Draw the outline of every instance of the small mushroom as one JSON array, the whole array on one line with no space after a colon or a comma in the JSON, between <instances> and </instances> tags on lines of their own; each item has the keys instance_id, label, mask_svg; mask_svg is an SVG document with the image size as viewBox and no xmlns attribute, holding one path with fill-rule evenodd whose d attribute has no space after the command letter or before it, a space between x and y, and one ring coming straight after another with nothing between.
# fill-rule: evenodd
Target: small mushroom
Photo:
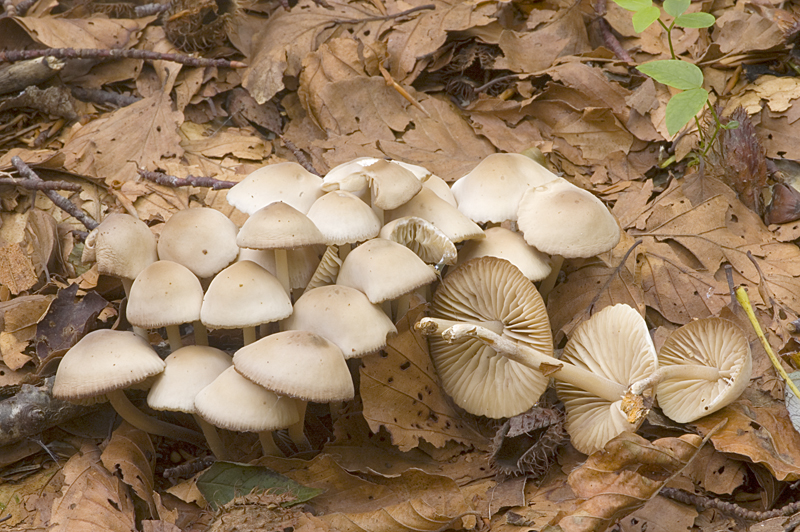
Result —
<instances>
[{"instance_id":1,"label":"small mushroom","mask_svg":"<svg viewBox=\"0 0 800 532\"><path fill-rule=\"evenodd\" d=\"M309 172L299 164L292 162L267 165L253 172L227 192L226 198L228 203L242 212L252 215L258 210L272 203L280 201L289 205L301 212L306 213L316 199L324 193L322 189L322 178Z\"/></svg>"}]
</instances>

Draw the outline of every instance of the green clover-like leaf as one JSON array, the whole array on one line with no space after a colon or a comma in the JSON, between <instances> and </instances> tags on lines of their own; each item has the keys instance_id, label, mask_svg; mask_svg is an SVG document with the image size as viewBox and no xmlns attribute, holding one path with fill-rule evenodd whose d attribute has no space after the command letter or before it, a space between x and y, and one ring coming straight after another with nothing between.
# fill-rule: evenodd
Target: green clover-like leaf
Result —
<instances>
[{"instance_id":1,"label":"green clover-like leaf","mask_svg":"<svg viewBox=\"0 0 800 532\"><path fill-rule=\"evenodd\" d=\"M675 25L680 27L689 28L706 28L712 26L715 22L715 17L708 13L699 12L695 13L686 13L682 14L675 19Z\"/></svg>"},{"instance_id":2,"label":"green clover-like leaf","mask_svg":"<svg viewBox=\"0 0 800 532\"><path fill-rule=\"evenodd\" d=\"M678 89L685 90L700 88L703 82L703 74L700 68L693 64L682 60L660 60L648 62L635 68L659 82Z\"/></svg>"},{"instance_id":3,"label":"green clover-like leaf","mask_svg":"<svg viewBox=\"0 0 800 532\"><path fill-rule=\"evenodd\" d=\"M632 17L632 21L634 29L638 34L644 31L660 17L660 10L655 6L651 6L635 12Z\"/></svg>"},{"instance_id":4,"label":"green clover-like leaf","mask_svg":"<svg viewBox=\"0 0 800 532\"><path fill-rule=\"evenodd\" d=\"M669 135L672 136L678 132L703 109L708 100L709 93L704 89L700 88L695 88L677 94L671 98L666 107L666 124Z\"/></svg>"},{"instance_id":5,"label":"green clover-like leaf","mask_svg":"<svg viewBox=\"0 0 800 532\"><path fill-rule=\"evenodd\" d=\"M667 13L673 17L677 17L684 13L688 8L690 6L691 0L664 0L663 5L664 9Z\"/></svg>"},{"instance_id":6,"label":"green clover-like leaf","mask_svg":"<svg viewBox=\"0 0 800 532\"><path fill-rule=\"evenodd\" d=\"M615 3L624 9L635 12L652 6L652 0L614 0Z\"/></svg>"}]
</instances>

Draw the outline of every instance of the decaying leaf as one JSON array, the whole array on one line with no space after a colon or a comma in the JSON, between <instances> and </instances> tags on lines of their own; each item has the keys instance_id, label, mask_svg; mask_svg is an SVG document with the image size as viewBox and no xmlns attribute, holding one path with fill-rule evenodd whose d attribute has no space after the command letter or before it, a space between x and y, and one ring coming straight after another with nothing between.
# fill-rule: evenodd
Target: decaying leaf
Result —
<instances>
[{"instance_id":1,"label":"decaying leaf","mask_svg":"<svg viewBox=\"0 0 800 532\"><path fill-rule=\"evenodd\" d=\"M147 505L151 519L158 515L153 497L154 485L154 473L156 453L149 435L145 432L132 426L125 421L114 432L108 444L102 453L100 458L103 465L107 470L113 473L132 489Z\"/></svg>"},{"instance_id":2,"label":"decaying leaf","mask_svg":"<svg viewBox=\"0 0 800 532\"><path fill-rule=\"evenodd\" d=\"M398 324L398 335L390 340L384 352L363 358L360 393L364 406L364 416L373 432L378 432L383 425L392 436L392 442L403 451L407 451L419 445L421 438L436 446L441 447L450 440L485 448L488 441L472 427L470 422L462 418L443 393L430 358L426 339L412 327L421 316L425 307L419 306L410 310Z\"/></svg>"}]
</instances>

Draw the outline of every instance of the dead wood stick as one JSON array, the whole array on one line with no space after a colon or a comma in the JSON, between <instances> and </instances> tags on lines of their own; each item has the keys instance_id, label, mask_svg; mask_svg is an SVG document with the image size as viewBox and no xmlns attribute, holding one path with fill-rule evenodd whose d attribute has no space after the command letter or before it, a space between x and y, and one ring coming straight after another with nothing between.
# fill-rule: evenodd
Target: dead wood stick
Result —
<instances>
[{"instance_id":1,"label":"dead wood stick","mask_svg":"<svg viewBox=\"0 0 800 532\"><path fill-rule=\"evenodd\" d=\"M29 190L47 191L52 190L81 191L82 189L81 185L75 183L71 183L63 181L47 181L22 178L24 179L10 178L0 178L0 185L8 185L19 186Z\"/></svg>"},{"instance_id":2,"label":"dead wood stick","mask_svg":"<svg viewBox=\"0 0 800 532\"><path fill-rule=\"evenodd\" d=\"M41 57L50 56L62 59L133 59L170 61L194 67L220 67L241 68L246 67L245 63L223 59L211 59L195 57L181 54L155 52L147 50L127 49L83 49L61 48L51 48L38 50L12 50L0 52L0 61L9 62L16 62Z\"/></svg>"},{"instance_id":3,"label":"dead wood stick","mask_svg":"<svg viewBox=\"0 0 800 532\"><path fill-rule=\"evenodd\" d=\"M71 92L74 97L82 101L106 105L107 104L113 105L117 107L124 107L140 101L141 98L134 96L129 96L109 91L98 89L87 89L80 87L71 87Z\"/></svg>"},{"instance_id":4,"label":"dead wood stick","mask_svg":"<svg viewBox=\"0 0 800 532\"><path fill-rule=\"evenodd\" d=\"M160 172L149 171L137 167L137 171L141 177L148 180L164 186L174 187L174 188L186 186L207 187L213 190L226 189L232 188L237 183L229 181L219 180L210 177L189 175L185 178L180 178Z\"/></svg>"},{"instance_id":5,"label":"dead wood stick","mask_svg":"<svg viewBox=\"0 0 800 532\"><path fill-rule=\"evenodd\" d=\"M609 50L613 52L618 59L625 62L634 63L633 59L627 51L622 46L618 39L613 33L609 24L604 17L606 13L606 0L597 0L594 6L595 11L598 16L594 21L597 25L599 31L605 45Z\"/></svg>"},{"instance_id":6,"label":"dead wood stick","mask_svg":"<svg viewBox=\"0 0 800 532\"><path fill-rule=\"evenodd\" d=\"M22 61L14 64L0 66L0 94L14 93L22 90L30 86L40 84L48 80L57 74L63 67L65 63L57 58L49 57L41 57L26 61Z\"/></svg>"},{"instance_id":7,"label":"dead wood stick","mask_svg":"<svg viewBox=\"0 0 800 532\"><path fill-rule=\"evenodd\" d=\"M304 152L301 151L296 145L283 135L277 132L276 134L284 144L293 154L296 158L299 164L306 170L315 175L320 176L319 172L315 168Z\"/></svg>"},{"instance_id":8,"label":"dead wood stick","mask_svg":"<svg viewBox=\"0 0 800 532\"><path fill-rule=\"evenodd\" d=\"M97 227L99 223L85 213L68 199L62 196L53 190L44 190L44 194L58 207L81 222L90 231ZM11 161L19 173L25 178L38 181L42 181L40 177L18 156L13 156Z\"/></svg>"},{"instance_id":9,"label":"dead wood stick","mask_svg":"<svg viewBox=\"0 0 800 532\"><path fill-rule=\"evenodd\" d=\"M20 391L13 397L0 401L0 446L9 445L38 434L61 423L92 411L93 407L82 406L53 398L51 393L54 377L48 377L42 386L23 384Z\"/></svg>"},{"instance_id":10,"label":"dead wood stick","mask_svg":"<svg viewBox=\"0 0 800 532\"><path fill-rule=\"evenodd\" d=\"M399 19L419 11L426 10L433 10L436 6L433 4L426 4L409 9L398 13L392 14L368 17L356 19L335 19L330 22L333 24L356 24L365 22L382 21L384 20Z\"/></svg>"}]
</instances>

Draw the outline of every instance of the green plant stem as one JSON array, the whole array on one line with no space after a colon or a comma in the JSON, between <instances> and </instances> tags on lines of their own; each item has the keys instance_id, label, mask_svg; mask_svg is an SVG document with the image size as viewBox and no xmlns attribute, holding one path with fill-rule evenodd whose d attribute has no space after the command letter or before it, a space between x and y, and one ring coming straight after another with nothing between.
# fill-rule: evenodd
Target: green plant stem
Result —
<instances>
[{"instance_id":1,"label":"green plant stem","mask_svg":"<svg viewBox=\"0 0 800 532\"><path fill-rule=\"evenodd\" d=\"M713 105L712 106L709 102L708 106L715 121L715 128L713 133L711 137L705 145L702 155L704 157L706 156L717 137L719 133L723 126L719 117Z\"/></svg>"},{"instance_id":2,"label":"green plant stem","mask_svg":"<svg viewBox=\"0 0 800 532\"><path fill-rule=\"evenodd\" d=\"M668 43L670 51L671 57L673 60L677 60L677 57L674 51L674 48L671 36L671 31L674 25L674 21L669 27L659 18L657 21L667 33Z\"/></svg>"}]
</instances>

